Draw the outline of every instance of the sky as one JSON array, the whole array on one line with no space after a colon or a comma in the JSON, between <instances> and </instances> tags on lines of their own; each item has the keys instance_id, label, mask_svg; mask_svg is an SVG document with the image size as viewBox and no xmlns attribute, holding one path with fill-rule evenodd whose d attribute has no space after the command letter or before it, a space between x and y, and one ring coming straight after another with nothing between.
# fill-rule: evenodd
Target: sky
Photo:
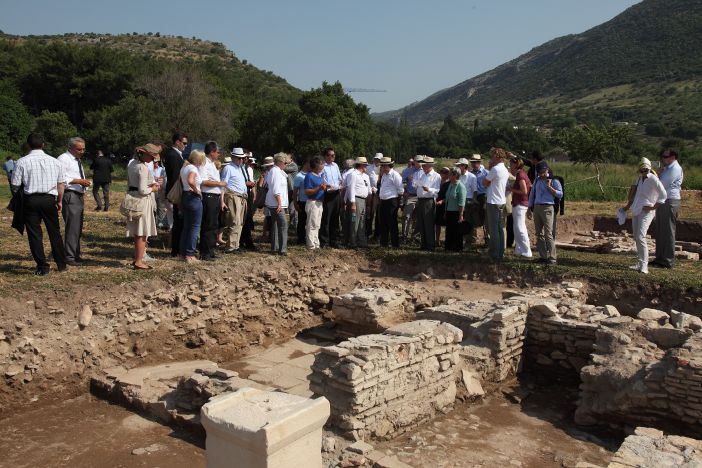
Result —
<instances>
[{"instance_id":1,"label":"sky","mask_svg":"<svg viewBox=\"0 0 702 468\"><path fill-rule=\"evenodd\" d=\"M122 33L158 32L168 35L196 36L211 41L221 42L237 56L264 70L270 70L302 90L319 87L323 81L342 83L344 87L387 90L383 93L352 93L354 99L367 105L375 112L397 109L498 66L549 40L568 34L581 33L616 16L640 0L436 0L432 1L400 0L358 0L354 1L318 0L260 0L256 1L224 0L125 0L105 2L101 0L0 0L0 30L10 34L59 34L71 32Z\"/></svg>"}]
</instances>

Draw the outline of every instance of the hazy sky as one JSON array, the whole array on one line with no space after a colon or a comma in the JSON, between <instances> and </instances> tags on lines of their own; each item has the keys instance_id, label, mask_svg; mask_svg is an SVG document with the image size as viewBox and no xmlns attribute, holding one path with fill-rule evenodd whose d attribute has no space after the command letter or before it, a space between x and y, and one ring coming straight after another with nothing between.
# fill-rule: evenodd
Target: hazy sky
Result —
<instances>
[{"instance_id":1,"label":"hazy sky","mask_svg":"<svg viewBox=\"0 0 702 468\"><path fill-rule=\"evenodd\" d=\"M445 1L385 0L326 1L314 0L239 1L213 0L187 1L177 0L123 0L107 2L99 0L0 0L0 29L9 34L55 34L71 32L132 33L158 32L170 35L194 36L223 43L239 57L262 69L271 70L302 90L318 87L323 81L339 81L346 87L385 89L387 93L353 93L354 98L377 111L392 110L422 99L433 93L493 68L551 39L567 34L582 32L616 16L639 0L449 0Z\"/></svg>"}]
</instances>

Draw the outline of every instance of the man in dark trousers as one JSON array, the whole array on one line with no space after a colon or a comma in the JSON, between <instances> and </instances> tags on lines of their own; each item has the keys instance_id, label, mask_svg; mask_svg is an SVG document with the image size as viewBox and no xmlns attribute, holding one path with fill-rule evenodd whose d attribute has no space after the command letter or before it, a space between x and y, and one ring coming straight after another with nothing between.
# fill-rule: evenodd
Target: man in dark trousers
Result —
<instances>
[{"instance_id":1,"label":"man in dark trousers","mask_svg":"<svg viewBox=\"0 0 702 468\"><path fill-rule=\"evenodd\" d=\"M37 266L35 274L40 275L46 275L49 271L49 266L44 253L43 236L40 222L44 222L50 241L53 258L57 265L59 272L67 269L63 243L60 232L58 214L61 211L65 185L65 173L63 167L59 161L43 151L44 141L42 136L38 134L30 134L27 139L30 150L29 154L19 159L13 173L11 184L13 191L19 190L21 186L24 193L23 213L30 249Z\"/></svg>"},{"instance_id":2,"label":"man in dark trousers","mask_svg":"<svg viewBox=\"0 0 702 468\"><path fill-rule=\"evenodd\" d=\"M105 157L102 151L98 150L95 158L90 167L90 168L93 173L93 194L96 204L95 211L108 211L109 207L109 200L111 180L111 175L113 171L113 167L112 162L109 158ZM99 190L102 189L103 199L99 195Z\"/></svg>"},{"instance_id":3,"label":"man in dark trousers","mask_svg":"<svg viewBox=\"0 0 702 468\"><path fill-rule=\"evenodd\" d=\"M166 186L166 194L168 194L175 183L179 181L180 172L184 161L182 153L188 143L188 139L185 134L177 132L173 135L172 140L173 145L166 152L162 159L163 161L167 179ZM175 257L179 256L179 250L181 233L183 226L182 214L177 205L173 205L173 224L171 228L171 256Z\"/></svg>"},{"instance_id":4,"label":"man in dark trousers","mask_svg":"<svg viewBox=\"0 0 702 468\"><path fill-rule=\"evenodd\" d=\"M319 236L320 242L322 247L338 248L339 244L339 222L341 203L341 198L338 194L342 184L342 180L338 165L335 162L336 153L334 149L330 147L325 149L323 153L325 161L322 173L322 180L327 186L324 198L323 207L323 211Z\"/></svg>"}]
</instances>

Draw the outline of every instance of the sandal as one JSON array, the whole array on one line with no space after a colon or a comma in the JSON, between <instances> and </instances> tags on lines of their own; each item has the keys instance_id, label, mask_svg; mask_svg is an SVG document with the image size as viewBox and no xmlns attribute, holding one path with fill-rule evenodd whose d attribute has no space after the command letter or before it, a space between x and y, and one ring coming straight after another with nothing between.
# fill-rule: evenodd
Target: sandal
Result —
<instances>
[{"instance_id":1,"label":"sandal","mask_svg":"<svg viewBox=\"0 0 702 468\"><path fill-rule=\"evenodd\" d=\"M148 265L140 266L133 264L133 268L136 270L149 270L153 269L153 267Z\"/></svg>"}]
</instances>

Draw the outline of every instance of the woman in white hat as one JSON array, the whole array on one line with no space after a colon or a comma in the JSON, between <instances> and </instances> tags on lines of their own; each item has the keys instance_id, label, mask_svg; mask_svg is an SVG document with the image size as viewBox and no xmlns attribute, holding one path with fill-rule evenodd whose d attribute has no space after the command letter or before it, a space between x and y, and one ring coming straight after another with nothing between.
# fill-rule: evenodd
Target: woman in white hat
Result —
<instances>
[{"instance_id":1,"label":"woman in white hat","mask_svg":"<svg viewBox=\"0 0 702 468\"><path fill-rule=\"evenodd\" d=\"M637 263L629 268L639 271L644 274L648 274L648 247L646 239L646 235L650 225L655 215L655 210L667 199L665 188L658 178L652 171L651 164L649 160L645 157L640 159L639 168L639 177L636 184L636 192L631 204L632 216L632 227L637 253ZM625 209L629 208L629 204L623 208Z\"/></svg>"}]
</instances>

